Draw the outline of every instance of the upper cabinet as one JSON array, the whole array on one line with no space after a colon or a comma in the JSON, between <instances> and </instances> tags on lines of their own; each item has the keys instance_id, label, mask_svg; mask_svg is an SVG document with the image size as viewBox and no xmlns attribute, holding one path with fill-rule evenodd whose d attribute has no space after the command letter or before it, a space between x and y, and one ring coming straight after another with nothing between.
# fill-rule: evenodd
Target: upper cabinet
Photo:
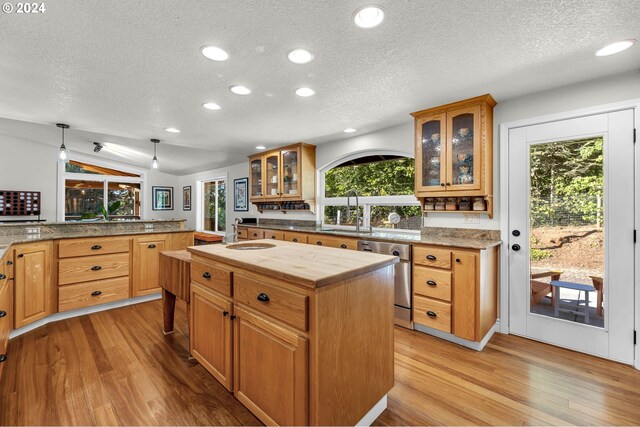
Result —
<instances>
[{"instance_id":1,"label":"upper cabinet","mask_svg":"<svg viewBox=\"0 0 640 427\"><path fill-rule=\"evenodd\" d=\"M425 202L426 198L456 198L457 206L464 206L461 210L466 210L466 203L461 204L462 199L482 197L486 209L478 211L492 215L493 169L493 141L492 137L493 119L493 107L497 104L489 94L466 100L412 113L415 120L415 196L421 199L424 211L430 211L433 201Z\"/></svg>"},{"instance_id":2,"label":"upper cabinet","mask_svg":"<svg viewBox=\"0 0 640 427\"><path fill-rule=\"evenodd\" d=\"M250 156L250 180L249 184L251 201L257 205L259 210L267 209L283 211L292 210L312 210L315 202L315 146L303 143L293 145L272 150Z\"/></svg>"}]
</instances>

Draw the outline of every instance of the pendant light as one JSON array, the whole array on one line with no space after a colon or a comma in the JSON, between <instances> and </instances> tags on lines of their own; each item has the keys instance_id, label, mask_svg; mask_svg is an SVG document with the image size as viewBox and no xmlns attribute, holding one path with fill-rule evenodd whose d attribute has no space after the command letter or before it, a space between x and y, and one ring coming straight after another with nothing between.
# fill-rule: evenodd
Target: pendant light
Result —
<instances>
[{"instance_id":1,"label":"pendant light","mask_svg":"<svg viewBox=\"0 0 640 427\"><path fill-rule=\"evenodd\" d=\"M61 162L68 163L69 159L69 153L65 145L64 140L64 133L66 128L67 130L70 126L66 124L61 123L57 123L56 126L62 129L62 142L59 151L58 156L58 160Z\"/></svg>"},{"instance_id":2,"label":"pendant light","mask_svg":"<svg viewBox=\"0 0 640 427\"><path fill-rule=\"evenodd\" d=\"M151 141L154 145L154 156L152 162L152 166L151 164L152 169L157 170L159 166L157 157L157 153L156 149L157 145L160 141L157 139L151 139Z\"/></svg>"}]
</instances>

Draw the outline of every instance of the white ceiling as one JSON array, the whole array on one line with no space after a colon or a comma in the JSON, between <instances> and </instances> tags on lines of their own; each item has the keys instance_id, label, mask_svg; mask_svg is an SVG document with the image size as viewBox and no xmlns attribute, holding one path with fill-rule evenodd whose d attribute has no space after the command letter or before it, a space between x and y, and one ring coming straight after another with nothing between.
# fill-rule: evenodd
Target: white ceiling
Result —
<instances>
[{"instance_id":1,"label":"white ceiling","mask_svg":"<svg viewBox=\"0 0 640 427\"><path fill-rule=\"evenodd\" d=\"M260 144L273 147L301 140L315 144L347 137L341 130L353 126L363 133L409 121L409 112L484 93L492 93L498 102L512 97L639 68L640 50L638 45L618 55L604 58L594 57L595 50L612 41L628 38L640 39L640 9L638 0L548 0L532 1L494 0L371 0L385 8L388 17L379 27L366 30L354 26L350 16L368 0L187 0L143 1L58 0L45 3L47 11L40 15L0 14L0 117L46 125L33 125L7 120L0 121L0 133L25 138L24 128L34 129L47 144L60 144L56 121L70 124L70 148L90 152L92 140L110 141L141 152L140 161L133 157L127 162L148 167L152 146L148 138L160 138L159 155L164 172L183 174L241 162ZM287 61L287 50L301 46L316 54L313 63L298 66ZM224 48L232 55L227 62L212 62L201 55L199 47L210 44ZM253 95L239 97L227 91L231 84L243 84L253 88ZM300 86L310 86L318 93L312 98L298 98L293 91ZM201 107L206 101L218 102L224 109L212 112ZM163 129L177 126L183 133L170 135Z\"/></svg>"}]
</instances>

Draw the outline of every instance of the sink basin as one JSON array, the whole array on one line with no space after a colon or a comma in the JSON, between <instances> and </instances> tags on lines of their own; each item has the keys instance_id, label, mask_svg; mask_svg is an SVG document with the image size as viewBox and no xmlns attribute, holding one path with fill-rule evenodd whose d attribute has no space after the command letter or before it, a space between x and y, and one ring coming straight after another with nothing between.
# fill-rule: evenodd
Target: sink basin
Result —
<instances>
[{"instance_id":1,"label":"sink basin","mask_svg":"<svg viewBox=\"0 0 640 427\"><path fill-rule=\"evenodd\" d=\"M272 248L276 246L277 245L266 243L238 243L240 244L235 244L227 245L226 247L227 249L242 250L258 250Z\"/></svg>"}]
</instances>

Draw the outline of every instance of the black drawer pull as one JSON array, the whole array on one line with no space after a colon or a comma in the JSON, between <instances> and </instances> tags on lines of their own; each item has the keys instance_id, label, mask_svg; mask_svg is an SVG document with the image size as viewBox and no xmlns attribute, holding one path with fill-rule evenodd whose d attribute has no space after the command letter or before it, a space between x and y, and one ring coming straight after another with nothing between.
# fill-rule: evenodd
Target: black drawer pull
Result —
<instances>
[{"instance_id":1,"label":"black drawer pull","mask_svg":"<svg viewBox=\"0 0 640 427\"><path fill-rule=\"evenodd\" d=\"M347 245L343 243L343 244L340 245L340 248L346 249L347 247Z\"/></svg>"},{"instance_id":2,"label":"black drawer pull","mask_svg":"<svg viewBox=\"0 0 640 427\"><path fill-rule=\"evenodd\" d=\"M273 235L272 234L271 239L276 239L276 237L277 236Z\"/></svg>"},{"instance_id":3,"label":"black drawer pull","mask_svg":"<svg viewBox=\"0 0 640 427\"><path fill-rule=\"evenodd\" d=\"M204 272L202 276L202 277L206 279L210 279L211 277L211 273L209 272Z\"/></svg>"},{"instance_id":4,"label":"black drawer pull","mask_svg":"<svg viewBox=\"0 0 640 427\"><path fill-rule=\"evenodd\" d=\"M93 250L98 250L102 249L102 246L100 245L95 245L90 248Z\"/></svg>"},{"instance_id":5,"label":"black drawer pull","mask_svg":"<svg viewBox=\"0 0 640 427\"><path fill-rule=\"evenodd\" d=\"M322 241L317 241L316 244L320 246L324 245L323 244Z\"/></svg>"},{"instance_id":6,"label":"black drawer pull","mask_svg":"<svg viewBox=\"0 0 640 427\"><path fill-rule=\"evenodd\" d=\"M437 258L435 256L431 255L427 255L426 258L431 261L435 261Z\"/></svg>"},{"instance_id":7,"label":"black drawer pull","mask_svg":"<svg viewBox=\"0 0 640 427\"><path fill-rule=\"evenodd\" d=\"M102 269L102 267L98 265L94 266L91 269L91 270L96 271L98 271Z\"/></svg>"},{"instance_id":8,"label":"black drawer pull","mask_svg":"<svg viewBox=\"0 0 640 427\"><path fill-rule=\"evenodd\" d=\"M433 318L437 317L437 314L433 311L427 311L426 314L430 317L435 317Z\"/></svg>"},{"instance_id":9,"label":"black drawer pull","mask_svg":"<svg viewBox=\"0 0 640 427\"><path fill-rule=\"evenodd\" d=\"M294 242L298 242L298 239L297 238L293 238L292 241Z\"/></svg>"},{"instance_id":10,"label":"black drawer pull","mask_svg":"<svg viewBox=\"0 0 640 427\"><path fill-rule=\"evenodd\" d=\"M237 316L235 315L231 315L230 318L232 320L236 319Z\"/></svg>"},{"instance_id":11,"label":"black drawer pull","mask_svg":"<svg viewBox=\"0 0 640 427\"><path fill-rule=\"evenodd\" d=\"M268 302L270 300L268 295L264 293L260 293L257 297L257 300L263 302Z\"/></svg>"},{"instance_id":12,"label":"black drawer pull","mask_svg":"<svg viewBox=\"0 0 640 427\"><path fill-rule=\"evenodd\" d=\"M6 354L0 354L0 363L4 362L8 359L7 358Z\"/></svg>"},{"instance_id":13,"label":"black drawer pull","mask_svg":"<svg viewBox=\"0 0 640 427\"><path fill-rule=\"evenodd\" d=\"M2 274L0 274L0 280L2 280L6 279L6 275Z\"/></svg>"},{"instance_id":14,"label":"black drawer pull","mask_svg":"<svg viewBox=\"0 0 640 427\"><path fill-rule=\"evenodd\" d=\"M253 237L257 237L257 233L253 233Z\"/></svg>"},{"instance_id":15,"label":"black drawer pull","mask_svg":"<svg viewBox=\"0 0 640 427\"><path fill-rule=\"evenodd\" d=\"M13 261L9 261L11 260L7 261L7 265L13 265L14 264Z\"/></svg>"},{"instance_id":16,"label":"black drawer pull","mask_svg":"<svg viewBox=\"0 0 640 427\"><path fill-rule=\"evenodd\" d=\"M437 284L436 282L432 280L428 280L426 283L427 285L432 286L436 286Z\"/></svg>"},{"instance_id":17,"label":"black drawer pull","mask_svg":"<svg viewBox=\"0 0 640 427\"><path fill-rule=\"evenodd\" d=\"M227 311L223 311L222 315L223 313L223 316L227 317L226 316L230 313Z\"/></svg>"},{"instance_id":18,"label":"black drawer pull","mask_svg":"<svg viewBox=\"0 0 640 427\"><path fill-rule=\"evenodd\" d=\"M456 263L460 263L462 261L460 259L456 259Z\"/></svg>"},{"instance_id":19,"label":"black drawer pull","mask_svg":"<svg viewBox=\"0 0 640 427\"><path fill-rule=\"evenodd\" d=\"M156 245L155 244L152 244L148 245L149 250L150 249L152 249L156 248Z\"/></svg>"},{"instance_id":20,"label":"black drawer pull","mask_svg":"<svg viewBox=\"0 0 640 427\"><path fill-rule=\"evenodd\" d=\"M3 310L0 310L0 318L5 317L7 314L7 312Z\"/></svg>"},{"instance_id":21,"label":"black drawer pull","mask_svg":"<svg viewBox=\"0 0 640 427\"><path fill-rule=\"evenodd\" d=\"M94 291L91 294L91 296L97 296L101 295L102 292L98 290Z\"/></svg>"},{"instance_id":22,"label":"black drawer pull","mask_svg":"<svg viewBox=\"0 0 640 427\"><path fill-rule=\"evenodd\" d=\"M20 258L24 257L24 254L21 254L17 255L18 258Z\"/></svg>"}]
</instances>

